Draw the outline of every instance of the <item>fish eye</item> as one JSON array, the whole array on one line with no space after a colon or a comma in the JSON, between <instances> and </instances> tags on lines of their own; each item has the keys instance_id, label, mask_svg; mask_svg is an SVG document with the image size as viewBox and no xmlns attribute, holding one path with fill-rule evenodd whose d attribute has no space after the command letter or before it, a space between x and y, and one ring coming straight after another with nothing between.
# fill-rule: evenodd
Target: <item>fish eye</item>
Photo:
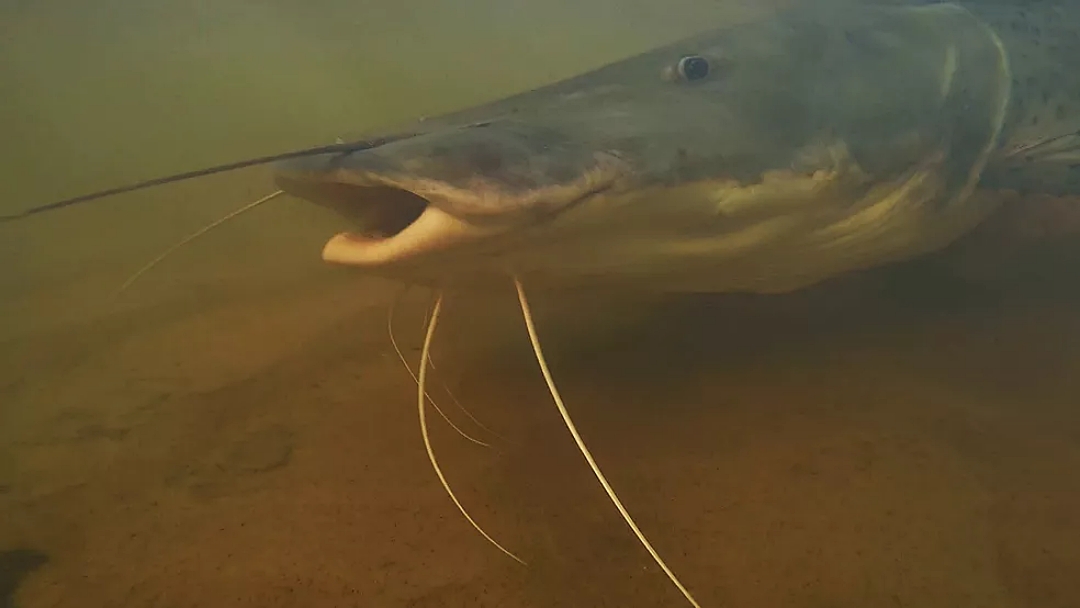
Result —
<instances>
[{"instance_id":1,"label":"fish eye","mask_svg":"<svg viewBox=\"0 0 1080 608\"><path fill-rule=\"evenodd\" d=\"M676 68L679 76L686 81L695 81L700 80L708 76L710 70L710 66L708 60L702 56L694 55L681 57Z\"/></svg>"}]
</instances>

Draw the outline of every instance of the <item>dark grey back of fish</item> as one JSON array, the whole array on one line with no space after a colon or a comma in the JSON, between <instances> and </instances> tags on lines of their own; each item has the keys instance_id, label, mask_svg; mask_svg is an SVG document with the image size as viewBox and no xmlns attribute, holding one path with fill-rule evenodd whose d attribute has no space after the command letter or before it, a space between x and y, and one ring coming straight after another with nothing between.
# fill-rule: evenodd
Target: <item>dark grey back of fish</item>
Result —
<instances>
[{"instance_id":1,"label":"dark grey back of fish","mask_svg":"<svg viewBox=\"0 0 1080 608\"><path fill-rule=\"evenodd\" d=\"M1076 69L1080 58L1080 6L1045 0L970 0L960 2L991 26L999 36L1008 53L1012 75L1012 98L1006 124L1002 134L1001 151L986 169L981 183L984 187L1017 190L1027 194L1080 195L1080 72Z\"/></svg>"}]
</instances>

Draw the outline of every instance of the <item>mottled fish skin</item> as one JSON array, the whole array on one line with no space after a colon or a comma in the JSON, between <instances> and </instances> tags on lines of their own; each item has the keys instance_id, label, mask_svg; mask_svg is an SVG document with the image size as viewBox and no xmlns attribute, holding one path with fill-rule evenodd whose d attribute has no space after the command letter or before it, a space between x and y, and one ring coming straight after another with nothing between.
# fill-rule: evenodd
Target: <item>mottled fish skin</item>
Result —
<instances>
[{"instance_id":1,"label":"mottled fish skin","mask_svg":"<svg viewBox=\"0 0 1080 608\"><path fill-rule=\"evenodd\" d=\"M1012 75L1012 96L1007 121L1001 137L1001 149L983 175L981 184L984 188L1016 190L1023 194L1080 195L1080 77L1075 66L1080 59L1080 6L1042 0L988 1L974 0L960 3L987 23L997 34L1006 49Z\"/></svg>"}]
</instances>

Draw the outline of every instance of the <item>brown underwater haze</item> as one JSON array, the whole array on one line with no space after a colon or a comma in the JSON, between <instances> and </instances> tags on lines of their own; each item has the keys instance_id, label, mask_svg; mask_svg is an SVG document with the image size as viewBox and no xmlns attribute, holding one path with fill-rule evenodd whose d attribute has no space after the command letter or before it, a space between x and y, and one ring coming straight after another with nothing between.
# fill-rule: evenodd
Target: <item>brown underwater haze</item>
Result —
<instances>
[{"instance_id":1,"label":"brown underwater haze","mask_svg":"<svg viewBox=\"0 0 1080 608\"><path fill-rule=\"evenodd\" d=\"M493 444L479 448L429 416L439 461L462 501L487 532L530 562L523 568L483 541L454 508L429 467L416 423L416 387L391 350L385 324L399 284L322 263L318 252L341 222L325 210L283 197L222 227L178 252L115 300L111 295L125 278L185 234L274 189L264 167L129 194L0 227L0 607L326 606L419 607L680 606L683 600L631 535L583 462L551 404L509 287L489 293L450 293L434 350L432 396L456 422ZM595 291L532 295L553 373L585 440L646 535L705 607L1073 607L1080 599L1080 265L1058 251L1015 259L1006 251L981 267L993 280L968 282L932 263L912 263L782 296L639 298ZM309 145L505 96L719 25L769 13L776 5L698 0L550 2L536 0L256 2L60 1L5 3L0 10L0 211L4 212L140 179ZM398 338L415 368L430 293L416 288L394 313ZM477 429L442 389L443 381L470 412L504 439Z\"/></svg>"}]
</instances>

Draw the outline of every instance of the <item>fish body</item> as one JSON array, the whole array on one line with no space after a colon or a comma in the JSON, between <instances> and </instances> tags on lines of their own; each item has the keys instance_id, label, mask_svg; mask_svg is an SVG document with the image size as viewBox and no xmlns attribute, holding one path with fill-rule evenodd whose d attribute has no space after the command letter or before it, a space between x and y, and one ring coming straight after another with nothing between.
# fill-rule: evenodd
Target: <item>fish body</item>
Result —
<instances>
[{"instance_id":1,"label":"fish body","mask_svg":"<svg viewBox=\"0 0 1080 608\"><path fill-rule=\"evenodd\" d=\"M846 273L916 257L946 247L1027 193L1062 196L1080 193L1076 130L1080 127L1080 82L1068 65L1080 53L1080 11L1047 3L976 3L913 6L801 7L764 20L707 32L538 89L408 126L380 145L353 152L308 156L277 164L274 179L284 191L335 210L350 222L349 230L328 240L323 259L414 282L446 284L515 275L532 284L563 285L614 283L664 291L780 293L800 288Z\"/></svg>"}]
</instances>

